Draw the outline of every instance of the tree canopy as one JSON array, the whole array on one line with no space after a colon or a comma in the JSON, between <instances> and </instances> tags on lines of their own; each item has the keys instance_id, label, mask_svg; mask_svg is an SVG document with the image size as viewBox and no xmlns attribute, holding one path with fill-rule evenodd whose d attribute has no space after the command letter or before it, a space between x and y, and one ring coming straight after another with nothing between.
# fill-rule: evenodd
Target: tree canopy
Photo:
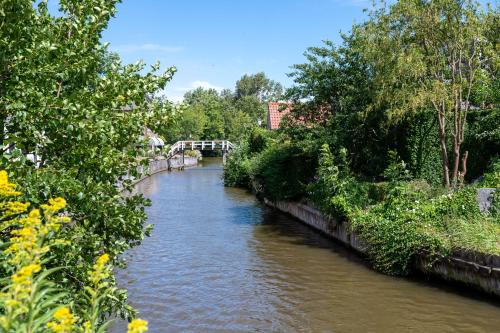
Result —
<instances>
[{"instance_id":1,"label":"tree canopy","mask_svg":"<svg viewBox=\"0 0 500 333\"><path fill-rule=\"evenodd\" d=\"M254 75L245 75L237 81L234 93L229 88L219 92L214 89L205 89L200 87L185 93L183 103L180 107L179 111L173 118L175 125L170 127L165 131L159 131L169 142L186 139L220 139L225 138L237 142L248 134L254 127L265 126L267 118L267 101L280 99L282 91L281 85L267 78L264 73L258 73Z\"/></svg>"},{"instance_id":2,"label":"tree canopy","mask_svg":"<svg viewBox=\"0 0 500 333\"><path fill-rule=\"evenodd\" d=\"M57 197L64 197L67 202L65 214L71 218L72 225L61 232L64 246L55 248L44 260L46 268L62 267L57 274L50 275L57 287L67 290L68 303L78 302L85 297L81 285L89 279L88 273L98 256L106 252L114 263L120 263L118 256L131 246L139 244L149 229L144 226L146 218L143 207L149 203L141 194L123 197L119 183L130 189L130 180L124 182L123 177L128 174L138 176L137 166L144 162L141 137L144 126L153 126L161 122L168 124L173 107L168 103L160 103L151 97L159 90L163 89L176 71L175 66L159 73L159 63L147 70L143 62L123 66L118 56L107 51L107 46L101 43L102 33L111 18L115 15L117 0L65 0L59 2L59 12L56 17L49 12L46 1L8 0L0 3L0 143L1 149L0 168L5 169L23 193L22 199L36 206ZM105 298L102 305L102 314L120 314L131 318L133 311L125 302L126 293L114 288L111 296ZM8 242L11 228L1 229L0 236L3 243ZM2 265L2 277L12 273Z\"/></svg>"}]
</instances>

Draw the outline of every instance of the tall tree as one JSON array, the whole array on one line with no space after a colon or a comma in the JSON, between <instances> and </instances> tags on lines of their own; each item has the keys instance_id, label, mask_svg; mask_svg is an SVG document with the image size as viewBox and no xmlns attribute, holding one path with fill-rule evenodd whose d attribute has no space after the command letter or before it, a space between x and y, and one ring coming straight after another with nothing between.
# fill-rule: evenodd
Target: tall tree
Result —
<instances>
[{"instance_id":1,"label":"tall tree","mask_svg":"<svg viewBox=\"0 0 500 333\"><path fill-rule=\"evenodd\" d=\"M264 72L260 72L252 75L245 74L236 82L236 86L235 93L237 99L242 98L248 96L253 96L258 98L260 102L265 102L273 100L279 100L283 92L283 88L280 83L274 81L267 78Z\"/></svg>"},{"instance_id":2,"label":"tall tree","mask_svg":"<svg viewBox=\"0 0 500 333\"><path fill-rule=\"evenodd\" d=\"M424 110L429 107L434 110L438 122L439 142L441 153L443 182L445 186L455 185L465 177L468 152L461 151L467 121L467 116L472 106L471 102L473 89L479 74L484 69L498 68L498 38L491 40L487 21L496 22L498 32L498 10L483 11L479 4L471 0L401 0L393 5L372 10L368 23L356 28L365 39L364 53L368 62L372 65L376 83L379 88L377 100L379 105L384 104L390 107L389 117L399 120L405 112ZM450 140L452 148L450 157L448 146Z\"/></svg>"},{"instance_id":3,"label":"tall tree","mask_svg":"<svg viewBox=\"0 0 500 333\"><path fill-rule=\"evenodd\" d=\"M224 127L225 127L224 123L225 119L223 113L223 99L215 89L209 89L197 88L186 93L184 97L184 100L193 113L199 115L198 120L200 122L197 126L201 125L204 127L201 139L211 140L212 139L225 139Z\"/></svg>"},{"instance_id":4,"label":"tall tree","mask_svg":"<svg viewBox=\"0 0 500 333\"><path fill-rule=\"evenodd\" d=\"M292 116L296 119L300 119L299 123L287 128L286 132L293 136L299 137L312 134L312 129L319 130L322 142L328 142L333 149L347 148L351 155L352 165L355 170L370 176L377 176L385 167L385 162L387 135L384 123L384 114L379 112L369 112L375 89L370 72L370 68L364 60L359 46L360 40L355 33L342 36L343 42L339 47L330 41L325 41L322 46L308 48L305 55L308 62L292 66L294 71L288 75L294 80L294 85L286 91L286 99L293 101ZM298 126L304 122L308 126Z\"/></svg>"}]
</instances>

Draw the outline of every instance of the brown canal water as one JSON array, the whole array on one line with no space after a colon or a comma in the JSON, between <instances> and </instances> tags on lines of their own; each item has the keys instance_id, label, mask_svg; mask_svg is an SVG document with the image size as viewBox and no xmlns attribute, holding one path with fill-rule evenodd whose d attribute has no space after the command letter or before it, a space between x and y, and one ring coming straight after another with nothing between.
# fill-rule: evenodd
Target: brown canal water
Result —
<instances>
[{"instance_id":1,"label":"brown canal water","mask_svg":"<svg viewBox=\"0 0 500 333\"><path fill-rule=\"evenodd\" d=\"M371 270L364 262L341 246L289 217L264 206L242 189L224 188L221 178L222 168L220 159L206 159L202 166L179 172L155 174L137 186L154 203L147 210L150 222L154 225L152 236L144 240L143 244L127 253L128 268L117 272L119 285L128 289L130 303L140 311L140 317L149 321L150 332L424 332L500 332L500 308L498 304L460 294L455 290L422 282L386 276ZM111 332L125 332L124 323L118 323Z\"/></svg>"}]
</instances>

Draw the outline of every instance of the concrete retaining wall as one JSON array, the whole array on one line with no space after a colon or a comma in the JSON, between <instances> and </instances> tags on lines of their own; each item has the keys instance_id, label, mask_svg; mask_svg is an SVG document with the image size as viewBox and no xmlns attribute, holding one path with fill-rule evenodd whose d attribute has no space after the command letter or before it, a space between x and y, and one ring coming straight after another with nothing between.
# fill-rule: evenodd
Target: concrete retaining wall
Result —
<instances>
[{"instance_id":1,"label":"concrete retaining wall","mask_svg":"<svg viewBox=\"0 0 500 333\"><path fill-rule=\"evenodd\" d=\"M159 172L168 170L170 164L170 169L178 169L195 166L198 164L198 158L194 157L184 157L184 163L182 163L182 158L179 156L175 156L169 161L165 159L157 160L151 160L147 168L140 171L146 172L150 175Z\"/></svg>"},{"instance_id":2,"label":"concrete retaining wall","mask_svg":"<svg viewBox=\"0 0 500 333\"><path fill-rule=\"evenodd\" d=\"M142 174L147 173L147 175L139 179L135 179L132 184L135 184L139 182L153 174L160 172L169 170L169 161L165 159L161 159L159 160L151 160L146 168L142 166L138 167L138 171ZM184 164L182 164L182 158L179 156L174 156L170 161L170 169L181 169L187 167L192 167L198 165L198 157L189 157L185 156L184 160ZM116 186L122 187L122 185L120 184Z\"/></svg>"},{"instance_id":3,"label":"concrete retaining wall","mask_svg":"<svg viewBox=\"0 0 500 333\"><path fill-rule=\"evenodd\" d=\"M423 256L417 259L415 265L415 269L427 275L455 283L459 283L470 288L478 290L494 296L500 299L500 256L490 255L479 253L457 251L450 257L443 258L438 260L431 260L427 257ZM357 234L350 231L350 227L349 222L345 221L340 222L332 219L325 218L318 209L307 203L295 202L282 202L284 201L273 202L267 199L263 199L266 204L290 215L306 224L316 229L360 253L366 255L366 246Z\"/></svg>"}]
</instances>

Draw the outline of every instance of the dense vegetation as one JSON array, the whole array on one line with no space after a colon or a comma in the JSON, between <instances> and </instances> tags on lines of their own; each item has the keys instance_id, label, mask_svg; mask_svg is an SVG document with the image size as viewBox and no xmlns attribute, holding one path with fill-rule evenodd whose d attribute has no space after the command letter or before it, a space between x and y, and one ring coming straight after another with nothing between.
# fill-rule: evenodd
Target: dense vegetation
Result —
<instances>
[{"instance_id":1,"label":"dense vegetation","mask_svg":"<svg viewBox=\"0 0 500 333\"><path fill-rule=\"evenodd\" d=\"M349 220L352 226L363 238L376 268L391 274L408 274L416 255L442 256L460 250L500 254L499 192L494 193L493 206L488 212L480 212L476 200L476 187L500 188L500 103L498 71L500 63L498 55L499 13L497 8L483 8L471 1L440 0L428 1L401 0L389 6L383 4L373 9L365 22L354 26L349 34L343 35L343 42L339 47L328 41L321 47L311 47L305 54L308 62L294 66L291 75L295 83L286 93L285 97L293 102L293 110L277 132L253 131L232 155L224 170L225 184L231 186L246 186L272 200L298 200L305 197L311 200L328 216Z\"/></svg>"},{"instance_id":2,"label":"dense vegetation","mask_svg":"<svg viewBox=\"0 0 500 333\"><path fill-rule=\"evenodd\" d=\"M175 68L170 68L164 73L157 73L159 65L154 65L149 73L142 62L126 66L100 42L102 32L115 12L116 0L60 0L60 12L55 16L49 12L46 1L7 0L0 3L0 169L6 170L0 175L1 199L0 241L1 247L0 283L3 289L0 299L0 326L2 332L101 332L105 330L105 318L118 315L131 319L135 316L134 310L126 304L126 292L116 288L110 264L122 265L119 255L132 246L138 245L149 230L145 225L146 216L143 207L149 203L142 195L123 196L117 184L122 183L126 190L130 188L130 181L121 179L127 172L137 175L137 166L144 161L141 137L144 126L152 126L161 122L167 126L171 121L171 107L151 98L156 91L163 88L175 72ZM146 330L145 322L135 320L130 327L130 332L142 332Z\"/></svg>"}]
</instances>

